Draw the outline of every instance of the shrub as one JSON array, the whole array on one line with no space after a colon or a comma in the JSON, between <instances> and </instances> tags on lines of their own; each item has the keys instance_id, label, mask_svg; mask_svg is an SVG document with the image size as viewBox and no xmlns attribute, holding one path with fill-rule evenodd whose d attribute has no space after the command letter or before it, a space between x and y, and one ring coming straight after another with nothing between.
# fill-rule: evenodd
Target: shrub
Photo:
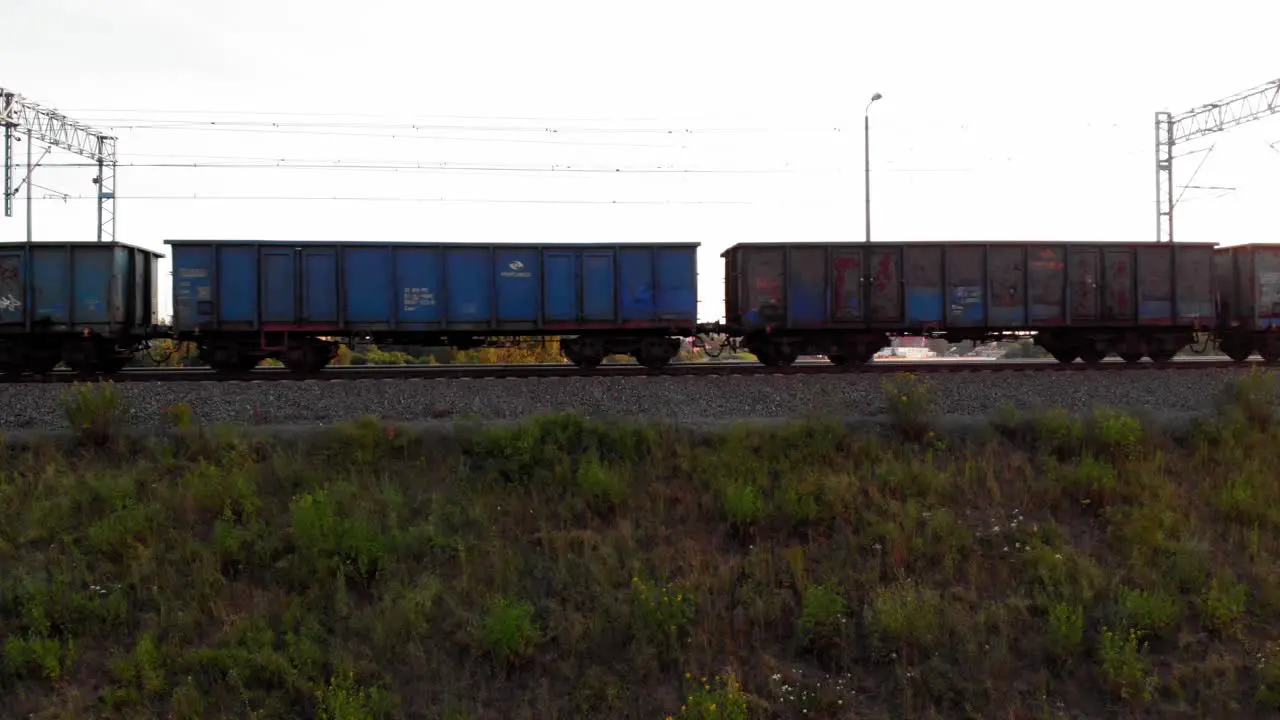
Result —
<instances>
[{"instance_id":1,"label":"shrub","mask_svg":"<svg viewBox=\"0 0 1280 720\"><path fill-rule=\"evenodd\" d=\"M1041 447L1062 457L1074 456L1079 453L1084 437L1083 425L1080 419L1061 409L1051 409L1037 416L1034 421L1036 443Z\"/></svg>"},{"instance_id":2,"label":"shrub","mask_svg":"<svg viewBox=\"0 0 1280 720\"><path fill-rule=\"evenodd\" d=\"M694 684L693 689L688 694L679 714L670 717L682 720L747 720L749 707L748 698L735 675L731 672L710 679L702 678L700 683L690 674L686 674L686 681Z\"/></svg>"},{"instance_id":3,"label":"shrub","mask_svg":"<svg viewBox=\"0 0 1280 720\"><path fill-rule=\"evenodd\" d=\"M1111 688L1112 692L1122 699L1149 699L1156 679L1148 673L1148 662L1145 654L1147 647L1145 643L1140 645L1136 631L1131 629L1126 633L1121 633L1104 626L1101 632L1098 649L1098 667L1101 675Z\"/></svg>"},{"instance_id":4,"label":"shrub","mask_svg":"<svg viewBox=\"0 0 1280 720\"><path fill-rule=\"evenodd\" d=\"M648 583L634 576L631 581L634 630L637 636L661 648L673 651L687 631L695 613L695 601L681 584Z\"/></svg>"},{"instance_id":5,"label":"shrub","mask_svg":"<svg viewBox=\"0 0 1280 720\"><path fill-rule=\"evenodd\" d=\"M1180 610L1177 599L1158 590L1153 591L1139 590L1123 587L1118 591L1117 604L1117 611L1124 624L1137 630L1141 633L1149 633L1158 634L1172 627L1178 620Z\"/></svg>"},{"instance_id":6,"label":"shrub","mask_svg":"<svg viewBox=\"0 0 1280 720\"><path fill-rule=\"evenodd\" d=\"M25 637L11 636L6 640L2 667L15 678L40 677L55 679L61 677L67 668L73 646L70 640L63 641L36 633L32 633Z\"/></svg>"},{"instance_id":7,"label":"shrub","mask_svg":"<svg viewBox=\"0 0 1280 720\"><path fill-rule=\"evenodd\" d=\"M1048 626L1047 638L1051 652L1064 659L1079 652L1083 648L1084 608L1077 604L1057 603L1051 607L1047 620Z\"/></svg>"},{"instance_id":8,"label":"shrub","mask_svg":"<svg viewBox=\"0 0 1280 720\"><path fill-rule=\"evenodd\" d=\"M393 709L393 704L388 693L380 688L366 688L356 684L353 673L349 672L334 673L327 686L322 687L316 694L318 702L318 720L373 720L389 716Z\"/></svg>"},{"instance_id":9,"label":"shrub","mask_svg":"<svg viewBox=\"0 0 1280 720\"><path fill-rule=\"evenodd\" d=\"M74 433L84 442L98 446L104 446L116 438L128 414L128 409L119 391L112 381L99 383L75 383L64 397L63 406L65 416Z\"/></svg>"},{"instance_id":10,"label":"shrub","mask_svg":"<svg viewBox=\"0 0 1280 720\"><path fill-rule=\"evenodd\" d=\"M743 527L753 525L763 519L766 507L765 498L758 486L750 481L734 480L725 485L721 491L721 500L725 515L731 524L738 527Z\"/></svg>"},{"instance_id":11,"label":"shrub","mask_svg":"<svg viewBox=\"0 0 1280 720\"><path fill-rule=\"evenodd\" d=\"M1090 429L1090 439L1104 456L1119 460L1136 458L1141 451L1144 437L1144 430L1140 420L1124 412L1112 409L1100 408L1093 413Z\"/></svg>"},{"instance_id":12,"label":"shrub","mask_svg":"<svg viewBox=\"0 0 1280 720\"><path fill-rule=\"evenodd\" d=\"M479 632L480 641L483 649L500 662L513 663L530 655L541 638L541 632L534 618L534 608L529 602L499 597L490 604L482 619Z\"/></svg>"},{"instance_id":13,"label":"shrub","mask_svg":"<svg viewBox=\"0 0 1280 720\"><path fill-rule=\"evenodd\" d=\"M625 497L628 491L627 481L622 472L601 462L598 457L588 456L579 463L576 473L578 487L590 505L603 509L612 508L618 505Z\"/></svg>"},{"instance_id":14,"label":"shrub","mask_svg":"<svg viewBox=\"0 0 1280 720\"><path fill-rule=\"evenodd\" d=\"M904 580L890 586L878 588L873 592L867 613L868 628L886 649L901 644L922 648L927 648L939 640L942 632L942 600L936 591L923 587L916 582Z\"/></svg>"},{"instance_id":15,"label":"shrub","mask_svg":"<svg viewBox=\"0 0 1280 720\"><path fill-rule=\"evenodd\" d=\"M811 646L830 643L837 644L844 638L848 616L848 606L839 588L826 585L816 585L809 588L804 592L800 622L800 629L803 636Z\"/></svg>"},{"instance_id":16,"label":"shrub","mask_svg":"<svg viewBox=\"0 0 1280 720\"><path fill-rule=\"evenodd\" d=\"M1238 632L1247 606L1247 592L1246 587L1220 575L1214 578L1202 596L1201 607L1205 619L1212 628L1221 635L1231 635Z\"/></svg>"},{"instance_id":17,"label":"shrub","mask_svg":"<svg viewBox=\"0 0 1280 720\"><path fill-rule=\"evenodd\" d=\"M178 403L167 408L162 411L167 422L173 428L181 431L190 429L194 423L194 412L190 405L185 403Z\"/></svg>"},{"instance_id":18,"label":"shrub","mask_svg":"<svg viewBox=\"0 0 1280 720\"><path fill-rule=\"evenodd\" d=\"M918 441L926 437L930 431L931 423L930 414L932 399L930 389L926 381L912 374L901 374L883 384L886 402L886 411L894 428L906 439Z\"/></svg>"},{"instance_id":19,"label":"shrub","mask_svg":"<svg viewBox=\"0 0 1280 720\"><path fill-rule=\"evenodd\" d=\"M1217 406L1220 412L1226 415L1236 415L1250 426L1261 429L1269 427L1274 419L1274 406L1277 394L1277 385L1275 373L1254 367L1246 376L1230 380L1225 383L1217 398Z\"/></svg>"}]
</instances>

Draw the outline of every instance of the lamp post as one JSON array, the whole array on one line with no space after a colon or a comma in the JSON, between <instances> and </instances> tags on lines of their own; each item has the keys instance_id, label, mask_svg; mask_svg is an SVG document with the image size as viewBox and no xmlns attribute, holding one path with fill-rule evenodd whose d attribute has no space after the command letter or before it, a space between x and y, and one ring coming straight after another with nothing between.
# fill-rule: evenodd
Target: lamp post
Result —
<instances>
[{"instance_id":1,"label":"lamp post","mask_svg":"<svg viewBox=\"0 0 1280 720\"><path fill-rule=\"evenodd\" d=\"M876 91L870 99L864 111L864 144L865 178L864 182L865 188L865 243L871 243L871 211L870 188L870 172L869 149L870 145L869 134L869 111L871 104L884 97Z\"/></svg>"}]
</instances>

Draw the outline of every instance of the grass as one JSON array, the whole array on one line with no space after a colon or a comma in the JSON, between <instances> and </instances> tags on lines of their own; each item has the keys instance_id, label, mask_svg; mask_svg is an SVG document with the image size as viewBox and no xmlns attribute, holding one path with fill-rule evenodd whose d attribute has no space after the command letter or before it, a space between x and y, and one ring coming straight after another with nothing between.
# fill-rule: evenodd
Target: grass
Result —
<instances>
[{"instance_id":1,"label":"grass","mask_svg":"<svg viewBox=\"0 0 1280 720\"><path fill-rule=\"evenodd\" d=\"M944 438L931 420L927 385L907 377L886 386L886 402L898 405L884 435L856 434L837 424L806 421L770 431L741 425L715 434L658 426L608 426L562 414L508 427L458 427L454 434L422 435L367 419L289 445L201 426L185 406L170 407L168 434L137 440L118 432L127 410L110 385L72 389L65 404L75 437L66 444L0 447L0 685L6 717L636 718L877 717L1270 716L1280 709L1280 497L1272 470L1280 461L1280 431L1270 418L1275 385L1258 373L1225 388L1215 414L1190 433L1165 437L1128 414L1102 408L1083 417L1002 413L987 433Z\"/></svg>"}]
</instances>

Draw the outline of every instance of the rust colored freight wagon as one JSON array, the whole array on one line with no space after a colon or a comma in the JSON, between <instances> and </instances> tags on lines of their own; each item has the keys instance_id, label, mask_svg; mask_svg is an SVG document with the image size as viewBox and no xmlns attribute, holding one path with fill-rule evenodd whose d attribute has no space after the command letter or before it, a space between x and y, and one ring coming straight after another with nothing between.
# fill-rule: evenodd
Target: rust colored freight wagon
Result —
<instances>
[{"instance_id":1,"label":"rust colored freight wagon","mask_svg":"<svg viewBox=\"0 0 1280 720\"><path fill-rule=\"evenodd\" d=\"M826 244L806 243L738 244L725 251L726 325L765 364L788 364L801 354L826 354L836 365L867 362L896 335L932 335L952 341L993 339L1012 333L1036 332L1036 341L1061 362L1098 362L1112 352L1131 362L1146 356L1164 362L1192 341L1194 331L1211 329L1214 318L1212 269L1215 246L1211 243L915 242Z\"/></svg>"}]
</instances>

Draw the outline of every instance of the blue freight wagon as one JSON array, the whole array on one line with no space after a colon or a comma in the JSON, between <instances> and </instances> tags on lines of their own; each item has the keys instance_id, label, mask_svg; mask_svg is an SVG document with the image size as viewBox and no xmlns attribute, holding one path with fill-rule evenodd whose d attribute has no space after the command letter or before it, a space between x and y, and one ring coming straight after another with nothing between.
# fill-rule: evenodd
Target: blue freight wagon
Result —
<instances>
[{"instance_id":1,"label":"blue freight wagon","mask_svg":"<svg viewBox=\"0 0 1280 720\"><path fill-rule=\"evenodd\" d=\"M1148 356L1162 362L1193 341L1194 332L1214 325L1212 277L1213 243L1002 242L823 243L738 244L725 251L727 325L765 364L788 364L801 354L826 354L836 364L867 362L897 334L933 335L952 341L993 339L1007 332L1035 332L1037 342L1058 360L1097 362L1113 351L1129 362Z\"/></svg>"},{"instance_id":2,"label":"blue freight wagon","mask_svg":"<svg viewBox=\"0 0 1280 720\"><path fill-rule=\"evenodd\" d=\"M124 367L147 339L158 334L158 285L157 266L161 253L118 242L107 243L89 242L33 243L0 243L0 373L13 378L27 372L46 375L61 361L80 373L115 373Z\"/></svg>"},{"instance_id":3,"label":"blue freight wagon","mask_svg":"<svg viewBox=\"0 0 1280 720\"><path fill-rule=\"evenodd\" d=\"M222 371L245 372L266 357L278 358L295 371L311 372L327 365L337 348L327 337L361 337L377 342L470 348L499 337L557 335L567 359L583 367L595 366L609 354L631 354L646 365L661 366L678 354L681 336L693 335L696 324L696 244L479 244L165 240L173 246L175 330L180 338L196 341L206 362Z\"/></svg>"}]
</instances>

